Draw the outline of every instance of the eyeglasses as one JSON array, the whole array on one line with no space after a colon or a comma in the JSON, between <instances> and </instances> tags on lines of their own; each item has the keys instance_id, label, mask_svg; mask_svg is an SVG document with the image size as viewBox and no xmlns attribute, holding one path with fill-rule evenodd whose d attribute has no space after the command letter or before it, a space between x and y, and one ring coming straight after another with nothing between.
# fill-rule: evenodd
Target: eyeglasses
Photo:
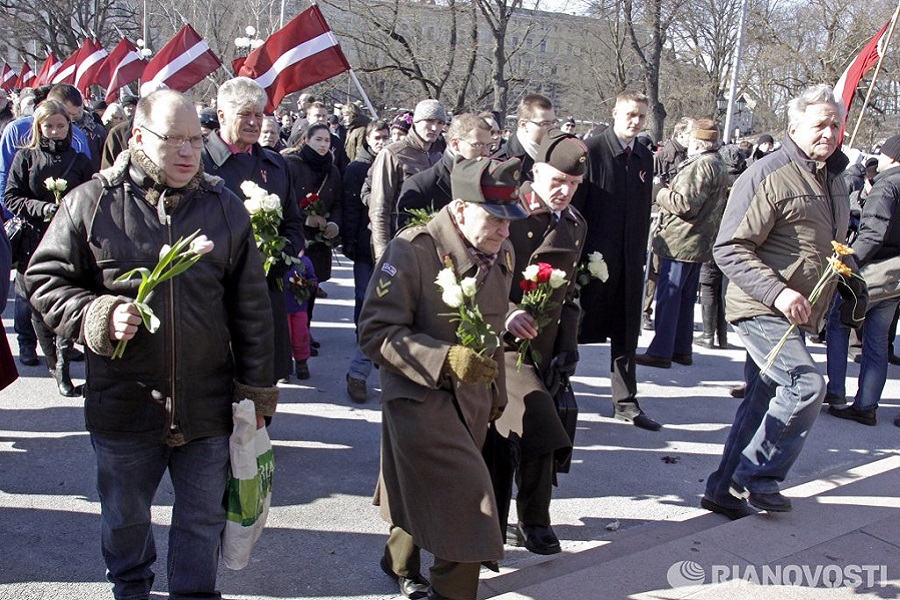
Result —
<instances>
[{"instance_id":1,"label":"eyeglasses","mask_svg":"<svg viewBox=\"0 0 900 600\"><path fill-rule=\"evenodd\" d=\"M140 128L154 135L163 141L168 148L179 150L188 142L193 149L202 149L204 146L204 140L203 136L199 134L192 137L163 135L157 133L151 130L143 126Z\"/></svg>"},{"instance_id":2,"label":"eyeglasses","mask_svg":"<svg viewBox=\"0 0 900 600\"><path fill-rule=\"evenodd\" d=\"M528 122L545 129L551 128L556 125L557 121L540 121L528 120Z\"/></svg>"}]
</instances>

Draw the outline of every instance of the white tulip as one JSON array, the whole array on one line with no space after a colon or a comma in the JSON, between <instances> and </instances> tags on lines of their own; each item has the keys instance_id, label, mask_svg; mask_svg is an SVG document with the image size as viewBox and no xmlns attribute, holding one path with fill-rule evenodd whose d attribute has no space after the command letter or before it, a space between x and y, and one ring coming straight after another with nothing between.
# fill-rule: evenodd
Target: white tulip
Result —
<instances>
[{"instance_id":1,"label":"white tulip","mask_svg":"<svg viewBox=\"0 0 900 600\"><path fill-rule=\"evenodd\" d=\"M469 298L474 298L477 292L476 278L472 277L468 277L461 280L460 286L464 295Z\"/></svg>"},{"instance_id":2,"label":"white tulip","mask_svg":"<svg viewBox=\"0 0 900 600\"><path fill-rule=\"evenodd\" d=\"M444 289L442 295L443 302L448 306L452 308L458 308L464 304L464 296L462 288L458 285L453 285Z\"/></svg>"},{"instance_id":3,"label":"white tulip","mask_svg":"<svg viewBox=\"0 0 900 600\"><path fill-rule=\"evenodd\" d=\"M567 283L565 271L558 269L554 269L551 273L549 280L549 284L552 289L556 289Z\"/></svg>"}]
</instances>

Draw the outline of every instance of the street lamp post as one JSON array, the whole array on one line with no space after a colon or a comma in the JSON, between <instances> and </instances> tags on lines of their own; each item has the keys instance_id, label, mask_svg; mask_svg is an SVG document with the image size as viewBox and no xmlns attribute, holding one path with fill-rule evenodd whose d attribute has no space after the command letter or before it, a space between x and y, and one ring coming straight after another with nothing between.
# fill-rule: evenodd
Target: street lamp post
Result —
<instances>
[{"instance_id":1,"label":"street lamp post","mask_svg":"<svg viewBox=\"0 0 900 600\"><path fill-rule=\"evenodd\" d=\"M247 37L243 36L235 38L234 42L240 56L248 55L251 51L260 47L265 42L257 37L257 31L255 27L249 24L244 31Z\"/></svg>"}]
</instances>

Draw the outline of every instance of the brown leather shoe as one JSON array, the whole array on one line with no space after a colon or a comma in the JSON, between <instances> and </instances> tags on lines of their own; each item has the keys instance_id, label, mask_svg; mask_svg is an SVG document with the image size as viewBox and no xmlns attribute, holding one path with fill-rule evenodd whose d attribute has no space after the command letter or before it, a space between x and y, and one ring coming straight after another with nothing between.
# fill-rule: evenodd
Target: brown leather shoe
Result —
<instances>
[{"instance_id":1,"label":"brown leather shoe","mask_svg":"<svg viewBox=\"0 0 900 600\"><path fill-rule=\"evenodd\" d=\"M671 368L672 360L654 356L645 353L635 355L635 362L640 365L663 369L667 369Z\"/></svg>"}]
</instances>

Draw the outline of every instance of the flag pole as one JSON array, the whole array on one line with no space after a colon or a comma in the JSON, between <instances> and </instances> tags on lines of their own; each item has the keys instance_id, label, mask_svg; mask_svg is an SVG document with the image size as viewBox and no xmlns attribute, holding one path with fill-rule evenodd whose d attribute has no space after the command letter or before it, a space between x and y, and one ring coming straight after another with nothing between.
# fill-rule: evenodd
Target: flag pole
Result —
<instances>
[{"instance_id":1,"label":"flag pole","mask_svg":"<svg viewBox=\"0 0 900 600\"><path fill-rule=\"evenodd\" d=\"M888 47L898 19L898 15L900 15L900 0L898 0L898 4L891 19L891 24L887 32L882 51L879 54L879 59L877 64L868 90L858 118L849 142L848 146L852 147L860 127L872 94L878 76Z\"/></svg>"},{"instance_id":2,"label":"flag pole","mask_svg":"<svg viewBox=\"0 0 900 600\"><path fill-rule=\"evenodd\" d=\"M349 71L351 79L357 88L360 93L365 104L371 114L373 119L378 119L378 114L358 79L352 67Z\"/></svg>"}]
</instances>

